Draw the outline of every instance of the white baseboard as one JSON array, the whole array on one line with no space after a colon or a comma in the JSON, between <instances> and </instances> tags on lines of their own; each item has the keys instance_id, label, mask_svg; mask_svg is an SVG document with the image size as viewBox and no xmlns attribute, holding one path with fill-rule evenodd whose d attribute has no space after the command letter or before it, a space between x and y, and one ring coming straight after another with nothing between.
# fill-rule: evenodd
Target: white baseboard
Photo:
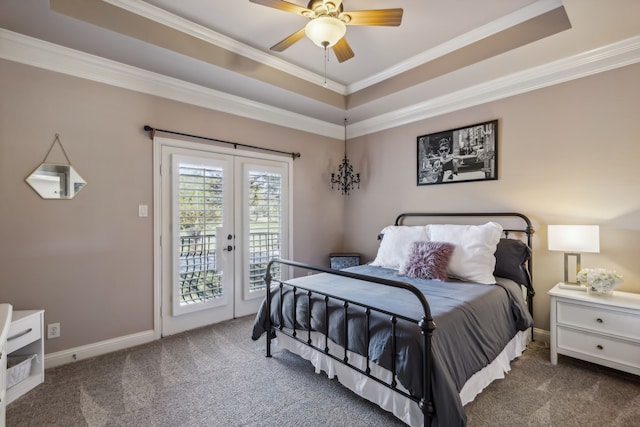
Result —
<instances>
[{"instance_id":1,"label":"white baseboard","mask_svg":"<svg viewBox=\"0 0 640 427\"><path fill-rule=\"evenodd\" d=\"M150 330L142 332L112 339L45 355L45 369L55 367L96 356L102 355L127 348L147 343L155 340L154 331ZM538 328L534 328L534 340L546 343L550 343L550 332Z\"/></svg>"},{"instance_id":2,"label":"white baseboard","mask_svg":"<svg viewBox=\"0 0 640 427\"><path fill-rule=\"evenodd\" d=\"M550 343L550 332L546 330L539 329L534 327L534 340L548 344Z\"/></svg>"},{"instance_id":3,"label":"white baseboard","mask_svg":"<svg viewBox=\"0 0 640 427\"><path fill-rule=\"evenodd\" d=\"M116 338L90 344L45 355L45 369L55 367L96 356L102 355L127 348L147 343L155 340L153 329L152 330L142 332Z\"/></svg>"}]
</instances>

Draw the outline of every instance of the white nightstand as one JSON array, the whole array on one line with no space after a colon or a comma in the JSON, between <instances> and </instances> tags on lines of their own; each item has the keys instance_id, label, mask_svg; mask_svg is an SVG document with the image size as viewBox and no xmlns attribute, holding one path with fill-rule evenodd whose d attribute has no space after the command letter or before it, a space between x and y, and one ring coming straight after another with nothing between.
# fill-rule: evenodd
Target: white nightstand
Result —
<instances>
[{"instance_id":1,"label":"white nightstand","mask_svg":"<svg viewBox=\"0 0 640 427\"><path fill-rule=\"evenodd\" d=\"M44 382L44 338L43 334L44 310L14 310L7 338L7 349L8 357L17 356L25 356L36 355L37 357L32 361L30 371L26 378L7 390L6 399L7 406L16 399L40 384Z\"/></svg>"},{"instance_id":2,"label":"white nightstand","mask_svg":"<svg viewBox=\"0 0 640 427\"><path fill-rule=\"evenodd\" d=\"M6 341L9 331L12 315L12 306L9 304L0 304L0 427L4 427L6 422L6 371L7 349L7 341Z\"/></svg>"},{"instance_id":3,"label":"white nightstand","mask_svg":"<svg viewBox=\"0 0 640 427\"><path fill-rule=\"evenodd\" d=\"M591 295L584 291L561 289L558 284L548 292L550 296L550 352L551 365L557 365L558 353L635 374L640 376L640 294L614 291L611 296L601 296Z\"/></svg>"}]
</instances>

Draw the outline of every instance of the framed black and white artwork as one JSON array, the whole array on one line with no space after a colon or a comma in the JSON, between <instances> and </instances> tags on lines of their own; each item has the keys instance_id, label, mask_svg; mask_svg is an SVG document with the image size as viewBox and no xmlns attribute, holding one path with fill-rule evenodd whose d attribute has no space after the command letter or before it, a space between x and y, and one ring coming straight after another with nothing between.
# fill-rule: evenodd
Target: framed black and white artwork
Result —
<instances>
[{"instance_id":1,"label":"framed black and white artwork","mask_svg":"<svg viewBox=\"0 0 640 427\"><path fill-rule=\"evenodd\" d=\"M497 145L497 120L491 121L454 129L423 135L417 137L417 185L429 185L475 181L496 180L498 176L497 163L498 156Z\"/></svg>"}]
</instances>

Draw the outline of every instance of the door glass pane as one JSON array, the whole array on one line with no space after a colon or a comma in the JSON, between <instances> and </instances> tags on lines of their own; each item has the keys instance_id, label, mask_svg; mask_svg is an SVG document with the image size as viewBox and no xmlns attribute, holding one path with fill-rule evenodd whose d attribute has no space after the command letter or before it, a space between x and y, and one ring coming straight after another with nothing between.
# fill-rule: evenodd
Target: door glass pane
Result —
<instances>
[{"instance_id":1,"label":"door glass pane","mask_svg":"<svg viewBox=\"0 0 640 427\"><path fill-rule=\"evenodd\" d=\"M249 172L249 289L251 293L265 288L264 277L268 263L271 259L280 257L282 240L282 175L278 173L272 173L254 170ZM273 278L280 279L279 265L271 271Z\"/></svg>"},{"instance_id":2,"label":"door glass pane","mask_svg":"<svg viewBox=\"0 0 640 427\"><path fill-rule=\"evenodd\" d=\"M223 226L223 172L222 168L180 163L179 168L178 193L179 241L179 302L180 306L203 303L223 297L222 272L217 269L216 242L216 228Z\"/></svg>"}]
</instances>

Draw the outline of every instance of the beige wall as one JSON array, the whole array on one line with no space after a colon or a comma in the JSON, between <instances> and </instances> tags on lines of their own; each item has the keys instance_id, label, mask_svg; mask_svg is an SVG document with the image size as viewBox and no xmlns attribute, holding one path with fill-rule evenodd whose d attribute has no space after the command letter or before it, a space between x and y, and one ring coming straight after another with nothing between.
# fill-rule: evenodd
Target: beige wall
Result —
<instances>
[{"instance_id":1,"label":"beige wall","mask_svg":"<svg viewBox=\"0 0 640 427\"><path fill-rule=\"evenodd\" d=\"M342 156L342 142L0 60L0 301L13 303L16 309L45 308L45 323L61 322L62 338L46 341L47 354L153 328L153 252L152 217L137 218L137 204L153 205L152 146L143 124L288 151L301 151L302 157L294 162L294 257L300 261L326 265L328 252L344 249L362 252L366 261L375 257L378 231L405 211L519 211L531 217L537 230L534 240L535 315L537 328L548 329L548 300L546 293L562 276L562 254L546 251L546 225L552 223L601 224L601 254L583 254L583 266L613 267L626 277L622 290L640 292L640 200L637 196L640 185L640 145L636 125L640 107L639 64L351 140L348 155L363 178L361 188L346 199L328 187L329 174ZM493 119L499 119L499 180L416 187L416 136ZM42 161L55 136L58 132L71 160L88 185L73 201L42 201L23 180Z\"/></svg>"},{"instance_id":2,"label":"beige wall","mask_svg":"<svg viewBox=\"0 0 640 427\"><path fill-rule=\"evenodd\" d=\"M348 199L346 209L346 250L360 250L368 261L374 258L377 250L376 236L382 227L393 222L398 213L416 211L516 211L528 215L534 223L534 285L537 291L534 313L536 326L545 330L549 328L549 301L546 292L563 277L563 257L561 253L547 251L546 225L551 224L599 224L601 228L601 253L582 255L582 267L613 267L626 278L620 289L640 293L640 197L640 140L638 129L640 114L640 64L577 80L352 140L349 148L355 168L363 174L363 187ZM454 128L498 118L499 156L499 180L416 187L416 136Z\"/></svg>"},{"instance_id":3,"label":"beige wall","mask_svg":"<svg viewBox=\"0 0 640 427\"><path fill-rule=\"evenodd\" d=\"M153 211L152 144L144 125L287 151L300 151L301 157L293 162L294 255L297 260L328 266L328 253L341 249L344 199L328 185L329 168L341 159L343 145L340 141L204 109L6 61L0 60L0 301L13 304L15 309L46 309L45 323L60 322L62 337L46 341L45 351L49 353L153 329ZM23 181L43 160L57 132L73 165L88 183L74 200L43 200ZM148 218L137 217L139 204L147 204L150 210ZM63 156L58 152L48 160L64 162Z\"/></svg>"}]
</instances>

